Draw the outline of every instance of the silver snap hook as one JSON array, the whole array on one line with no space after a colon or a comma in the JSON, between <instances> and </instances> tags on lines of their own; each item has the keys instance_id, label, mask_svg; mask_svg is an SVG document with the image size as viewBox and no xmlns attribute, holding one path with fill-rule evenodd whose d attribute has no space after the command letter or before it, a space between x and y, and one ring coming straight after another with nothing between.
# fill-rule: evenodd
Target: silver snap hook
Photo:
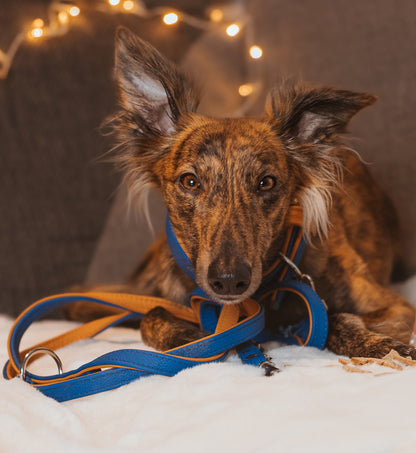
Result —
<instances>
[{"instance_id":1,"label":"silver snap hook","mask_svg":"<svg viewBox=\"0 0 416 453\"><path fill-rule=\"evenodd\" d=\"M282 253L280 252L279 254L281 257L290 268L295 272L298 277L300 281L306 282L312 289L312 290L316 292L314 281L310 275L302 273L298 266L290 259ZM326 310L328 311L328 307L324 299L321 298Z\"/></svg>"},{"instance_id":2,"label":"silver snap hook","mask_svg":"<svg viewBox=\"0 0 416 453\"><path fill-rule=\"evenodd\" d=\"M274 375L275 374L280 372L280 370L272 361L269 357L266 357L266 360L259 364L259 367L263 368L265 372L265 376L269 377Z\"/></svg>"},{"instance_id":3,"label":"silver snap hook","mask_svg":"<svg viewBox=\"0 0 416 453\"><path fill-rule=\"evenodd\" d=\"M46 354L52 357L57 365L59 375L63 374L63 366L61 361L58 355L53 351L47 348L39 347L40 348L35 348L28 352L25 356L22 362L20 369L20 378L25 381L27 364L31 357L41 354Z\"/></svg>"},{"instance_id":4,"label":"silver snap hook","mask_svg":"<svg viewBox=\"0 0 416 453\"><path fill-rule=\"evenodd\" d=\"M313 281L310 275L302 273L298 266L290 259L287 256L280 252L279 254L281 257L290 268L295 272L299 279L307 282L311 288L315 291L315 286Z\"/></svg>"}]
</instances>

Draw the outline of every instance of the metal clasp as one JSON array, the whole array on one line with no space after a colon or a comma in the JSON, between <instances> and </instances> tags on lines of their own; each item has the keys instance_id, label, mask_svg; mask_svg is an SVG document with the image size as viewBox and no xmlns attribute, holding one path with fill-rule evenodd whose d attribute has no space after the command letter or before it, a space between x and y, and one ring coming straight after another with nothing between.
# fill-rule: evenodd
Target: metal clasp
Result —
<instances>
[{"instance_id":1,"label":"metal clasp","mask_svg":"<svg viewBox=\"0 0 416 453\"><path fill-rule=\"evenodd\" d=\"M264 369L265 373L265 376L272 376L275 374L280 372L280 369L276 366L272 360L272 358L263 352L263 347L260 345L259 350L260 348L263 353L266 360L259 364L259 367Z\"/></svg>"},{"instance_id":2,"label":"metal clasp","mask_svg":"<svg viewBox=\"0 0 416 453\"><path fill-rule=\"evenodd\" d=\"M316 292L314 281L310 275L302 273L298 266L290 259L282 253L280 251L280 256L297 275L300 281L306 282L312 289L312 290ZM322 301L326 309L327 311L328 309L326 302L321 298Z\"/></svg>"},{"instance_id":3,"label":"metal clasp","mask_svg":"<svg viewBox=\"0 0 416 453\"><path fill-rule=\"evenodd\" d=\"M281 257L297 275L301 281L306 281L307 285L308 283L315 292L315 286L313 280L310 275L302 273L298 266L290 259L287 256L280 252L281 253L279 253Z\"/></svg>"},{"instance_id":4,"label":"metal clasp","mask_svg":"<svg viewBox=\"0 0 416 453\"><path fill-rule=\"evenodd\" d=\"M265 376L270 377L268 376L272 376L275 374L280 372L280 370L271 360L267 359L267 360L263 362L258 366L262 368L263 368L265 372Z\"/></svg>"},{"instance_id":5,"label":"metal clasp","mask_svg":"<svg viewBox=\"0 0 416 453\"><path fill-rule=\"evenodd\" d=\"M53 351L47 348L39 347L40 348L35 348L28 352L25 356L22 362L20 369L20 376L22 380L25 380L26 374L26 370L28 362L33 356L40 354L46 354L52 357L57 365L59 375L63 375L63 368L62 363L58 355Z\"/></svg>"}]
</instances>

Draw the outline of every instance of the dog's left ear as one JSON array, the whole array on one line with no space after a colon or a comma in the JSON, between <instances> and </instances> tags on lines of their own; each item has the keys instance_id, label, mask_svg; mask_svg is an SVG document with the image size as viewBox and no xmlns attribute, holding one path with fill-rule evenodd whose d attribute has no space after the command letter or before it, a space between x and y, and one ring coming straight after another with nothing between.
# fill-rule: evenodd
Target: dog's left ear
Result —
<instances>
[{"instance_id":1,"label":"dog's left ear","mask_svg":"<svg viewBox=\"0 0 416 453\"><path fill-rule=\"evenodd\" d=\"M351 118L361 109L374 103L376 98L370 94L353 92L329 88L311 89L298 85L271 92L266 107L266 119L286 146L287 156L296 180L296 191L293 195L303 207L304 217L303 223L305 235L309 236L316 234L321 237L325 237L328 233L329 223L329 206L333 189L339 183L342 172L342 159L339 153L338 136L344 132Z\"/></svg>"},{"instance_id":2,"label":"dog's left ear","mask_svg":"<svg viewBox=\"0 0 416 453\"><path fill-rule=\"evenodd\" d=\"M376 101L376 97L366 93L359 93L329 88L308 89L300 86L296 86L287 89L271 91L266 104L266 114L276 120L275 126L280 134L293 138L302 143L320 144L330 141L336 136L343 133L352 117L363 108L372 104Z\"/></svg>"},{"instance_id":3,"label":"dog's left ear","mask_svg":"<svg viewBox=\"0 0 416 453\"><path fill-rule=\"evenodd\" d=\"M165 58L152 46L138 37L126 28L121 27L117 30L116 41L115 66L115 78L117 83L120 103L127 112L132 116L139 126L139 132L143 135L148 135L154 133L162 135L173 131L180 116L189 111L195 111L198 105L198 98L194 91L192 84L177 69L175 65Z\"/></svg>"}]
</instances>

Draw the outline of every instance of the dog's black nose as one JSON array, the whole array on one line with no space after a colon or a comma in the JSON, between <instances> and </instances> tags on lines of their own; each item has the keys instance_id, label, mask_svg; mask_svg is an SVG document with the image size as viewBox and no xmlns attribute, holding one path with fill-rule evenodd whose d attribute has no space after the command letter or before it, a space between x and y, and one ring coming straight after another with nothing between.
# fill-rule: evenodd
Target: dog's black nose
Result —
<instances>
[{"instance_id":1,"label":"dog's black nose","mask_svg":"<svg viewBox=\"0 0 416 453\"><path fill-rule=\"evenodd\" d=\"M208 268L208 281L210 286L216 294L223 295L239 295L245 292L249 287L251 280L251 268L246 263L241 262L236 265L233 270L225 273L223 268L221 269L218 262L214 261Z\"/></svg>"}]
</instances>

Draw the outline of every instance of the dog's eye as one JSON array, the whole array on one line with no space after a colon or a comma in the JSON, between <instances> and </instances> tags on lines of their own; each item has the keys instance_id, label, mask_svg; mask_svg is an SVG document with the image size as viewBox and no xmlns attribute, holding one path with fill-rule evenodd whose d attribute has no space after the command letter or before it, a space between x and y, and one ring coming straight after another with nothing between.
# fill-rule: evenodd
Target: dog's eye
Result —
<instances>
[{"instance_id":1,"label":"dog's eye","mask_svg":"<svg viewBox=\"0 0 416 453\"><path fill-rule=\"evenodd\" d=\"M263 177L260 181L258 185L258 190L261 191L268 191L272 190L275 187L276 183L276 178L273 176L268 175L268 176Z\"/></svg>"},{"instance_id":2,"label":"dog's eye","mask_svg":"<svg viewBox=\"0 0 416 453\"><path fill-rule=\"evenodd\" d=\"M181 186L187 190L194 191L198 190L201 186L200 182L196 175L195 175L191 173L186 173L180 176L180 182Z\"/></svg>"}]
</instances>

